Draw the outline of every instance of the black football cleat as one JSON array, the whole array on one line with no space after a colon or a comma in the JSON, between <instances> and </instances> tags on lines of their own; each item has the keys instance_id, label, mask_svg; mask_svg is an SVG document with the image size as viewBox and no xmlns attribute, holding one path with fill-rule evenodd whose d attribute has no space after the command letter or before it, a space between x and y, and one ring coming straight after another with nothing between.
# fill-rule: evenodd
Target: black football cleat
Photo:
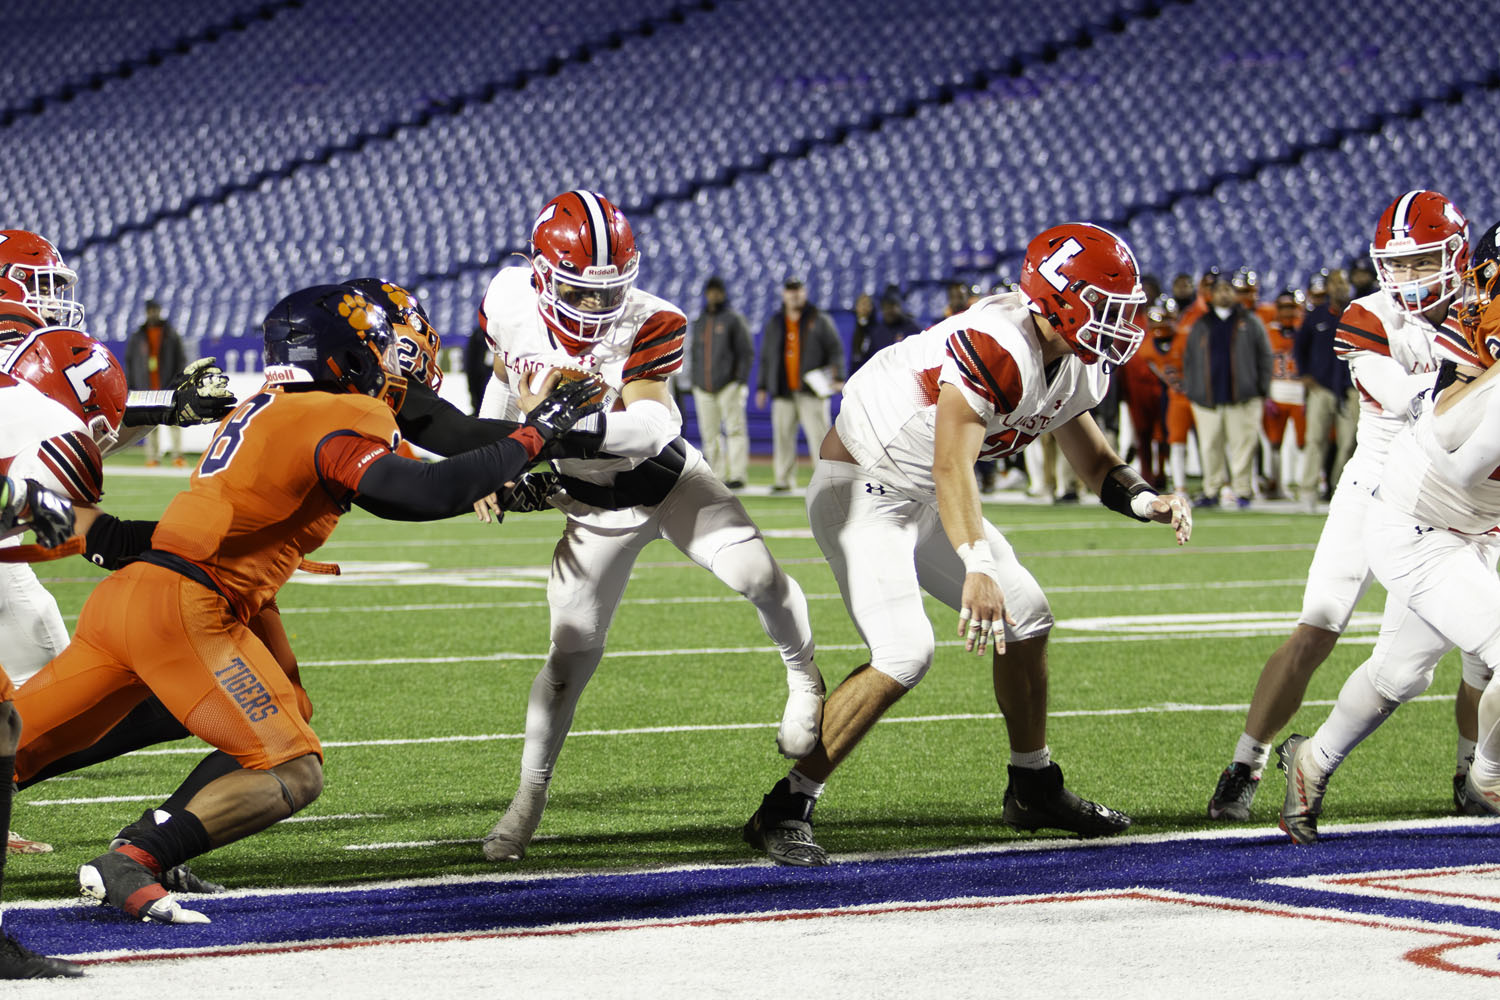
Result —
<instances>
[{"instance_id":1,"label":"black football cleat","mask_svg":"<svg viewBox=\"0 0 1500 1000\"><path fill-rule=\"evenodd\" d=\"M0 933L0 980L14 980L56 978L75 978L85 975L82 967L68 960L41 955L23 946L8 934Z\"/></svg>"},{"instance_id":2,"label":"black football cleat","mask_svg":"<svg viewBox=\"0 0 1500 1000\"><path fill-rule=\"evenodd\" d=\"M1213 794L1208 804L1207 813L1210 819L1219 820L1244 821L1249 819L1252 804L1261 779L1253 774L1250 765L1240 762L1232 762L1221 774Z\"/></svg>"},{"instance_id":3,"label":"black football cleat","mask_svg":"<svg viewBox=\"0 0 1500 1000\"><path fill-rule=\"evenodd\" d=\"M827 852L814 841L810 819L815 801L811 797L790 792L788 780L782 779L763 799L762 805L752 816L743 829L744 840L779 865L799 867L819 867L831 864Z\"/></svg>"},{"instance_id":4,"label":"black football cleat","mask_svg":"<svg viewBox=\"0 0 1500 1000\"><path fill-rule=\"evenodd\" d=\"M1003 799L1002 822L1016 829L1029 832L1041 829L1057 829L1087 837L1106 836L1121 833L1133 823L1130 817L1106 806L1078 796L1065 787L1060 767L1053 762L1043 769L1033 769L1008 766L1009 781Z\"/></svg>"}]
</instances>

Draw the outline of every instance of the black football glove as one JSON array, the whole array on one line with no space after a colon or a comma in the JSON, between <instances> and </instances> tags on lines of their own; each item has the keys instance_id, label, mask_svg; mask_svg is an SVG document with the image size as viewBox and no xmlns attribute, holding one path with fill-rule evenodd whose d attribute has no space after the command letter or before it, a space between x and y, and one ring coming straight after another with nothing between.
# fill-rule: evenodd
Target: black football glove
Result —
<instances>
[{"instance_id":1,"label":"black football glove","mask_svg":"<svg viewBox=\"0 0 1500 1000\"><path fill-rule=\"evenodd\" d=\"M577 424L585 418L599 413L603 403L597 400L590 402L590 398L596 395L598 388L591 380L579 380L560 383L530 411L526 420L526 425L536 430L547 444L566 434ZM602 440L602 418L600 424L600 436Z\"/></svg>"},{"instance_id":2,"label":"black football glove","mask_svg":"<svg viewBox=\"0 0 1500 1000\"><path fill-rule=\"evenodd\" d=\"M51 492L34 480L29 479L19 482L8 477L0 477L0 532L7 532L19 525L32 528L38 543L47 548L53 548L66 542L73 535L74 515L71 502Z\"/></svg>"},{"instance_id":3,"label":"black football glove","mask_svg":"<svg viewBox=\"0 0 1500 1000\"><path fill-rule=\"evenodd\" d=\"M536 471L524 474L511 489L502 492L499 499L503 510L509 512L525 513L547 510L550 506L548 499L560 489L558 475L550 471Z\"/></svg>"},{"instance_id":4,"label":"black football glove","mask_svg":"<svg viewBox=\"0 0 1500 1000\"><path fill-rule=\"evenodd\" d=\"M190 426L198 424L217 423L230 413L237 404L237 399L230 390L227 376L216 364L216 358L210 357L193 361L169 384L174 396L170 423L179 426Z\"/></svg>"}]
</instances>

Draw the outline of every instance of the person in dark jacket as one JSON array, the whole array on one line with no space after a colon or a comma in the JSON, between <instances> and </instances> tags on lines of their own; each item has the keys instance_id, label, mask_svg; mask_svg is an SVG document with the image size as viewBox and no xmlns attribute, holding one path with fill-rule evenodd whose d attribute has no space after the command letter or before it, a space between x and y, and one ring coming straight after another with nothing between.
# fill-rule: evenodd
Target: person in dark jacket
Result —
<instances>
[{"instance_id":1,"label":"person in dark jacket","mask_svg":"<svg viewBox=\"0 0 1500 1000\"><path fill-rule=\"evenodd\" d=\"M146 319L130 336L125 349L125 368L128 387L135 390L160 390L168 388L172 379L186 367L186 357L181 337L171 323L164 318L160 303L152 298L145 303ZM180 468L186 465L182 452L182 435L181 426L164 426L152 431L144 440L147 467L160 465L161 436L169 433L173 465Z\"/></svg>"},{"instance_id":2,"label":"person in dark jacket","mask_svg":"<svg viewBox=\"0 0 1500 1000\"><path fill-rule=\"evenodd\" d=\"M1268 335L1259 318L1242 307L1229 278L1220 274L1214 282L1206 310L1190 328L1184 354L1184 388L1192 406L1204 472L1201 506L1216 506L1228 472L1228 480L1239 508L1248 508L1253 491L1253 467L1264 401L1270 387L1272 360Z\"/></svg>"},{"instance_id":3,"label":"person in dark jacket","mask_svg":"<svg viewBox=\"0 0 1500 1000\"><path fill-rule=\"evenodd\" d=\"M851 354L851 372L856 371L875 354L913 334L921 332L921 326L905 312L900 290L894 285L887 285L881 296L878 317L862 328L857 319Z\"/></svg>"},{"instance_id":4,"label":"person in dark jacket","mask_svg":"<svg viewBox=\"0 0 1500 1000\"><path fill-rule=\"evenodd\" d=\"M1337 448L1327 484L1330 494L1355 446L1355 430L1358 420L1358 394L1354 389L1347 364L1334 354L1334 338L1339 318L1352 299L1351 286L1342 270L1333 270L1325 276L1326 304L1313 308L1298 331L1294 351L1298 371L1306 388L1306 442L1299 484L1299 500L1307 509L1314 507L1319 496L1319 479L1331 428L1336 436Z\"/></svg>"},{"instance_id":5,"label":"person in dark jacket","mask_svg":"<svg viewBox=\"0 0 1500 1000\"><path fill-rule=\"evenodd\" d=\"M748 383L754 357L754 348L745 317L730 308L723 280L713 275L704 285L705 309L694 321L689 332L689 348L691 383L703 455L716 475L731 489L744 488L748 470L749 438L747 421Z\"/></svg>"},{"instance_id":6,"label":"person in dark jacket","mask_svg":"<svg viewBox=\"0 0 1500 1000\"><path fill-rule=\"evenodd\" d=\"M784 280L782 294L783 306L766 321L762 336L756 404L761 409L770 397L773 432L773 491L784 492L794 487L797 456L797 431L799 423L814 457L831 426L830 396L842 388L845 357L842 342L830 318L809 302L805 286L800 277L790 276Z\"/></svg>"}]
</instances>

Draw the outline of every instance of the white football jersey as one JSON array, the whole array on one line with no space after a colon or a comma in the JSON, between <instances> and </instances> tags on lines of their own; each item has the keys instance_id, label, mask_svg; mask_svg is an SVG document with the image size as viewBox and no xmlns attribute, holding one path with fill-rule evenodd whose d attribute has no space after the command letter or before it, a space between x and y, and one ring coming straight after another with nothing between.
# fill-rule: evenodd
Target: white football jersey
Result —
<instances>
[{"instance_id":1,"label":"white football jersey","mask_svg":"<svg viewBox=\"0 0 1500 1000\"><path fill-rule=\"evenodd\" d=\"M637 288L629 290L624 313L601 341L590 345L587 352L575 355L566 350L543 321L538 309L539 293L532 287L532 268L519 266L501 269L488 285L481 316L491 348L509 376L503 383L493 375L481 409L481 416L517 421L525 419L519 405L519 390L552 368L575 368L596 373L616 391L635 379L668 377L681 368L686 321L684 314L666 300ZM645 459L612 456L592 459L563 459L553 462L559 473L596 483L611 484L616 473L633 468ZM599 510L570 499L561 508L578 517ZM674 401L668 404L679 424L682 417Z\"/></svg>"},{"instance_id":2,"label":"white football jersey","mask_svg":"<svg viewBox=\"0 0 1500 1000\"><path fill-rule=\"evenodd\" d=\"M1108 389L1108 376L1099 365L1087 365L1071 354L1055 363L1050 379L1037 341L1026 331L1027 303L1018 292L984 298L969 309L877 353L848 380L836 428L844 444L862 467L881 477L882 481L916 498L935 499L936 491L931 469L934 457L937 404L941 384L952 383L986 424L986 436L978 458L989 461L1024 449L1035 437L1095 407Z\"/></svg>"},{"instance_id":3,"label":"white football jersey","mask_svg":"<svg viewBox=\"0 0 1500 1000\"><path fill-rule=\"evenodd\" d=\"M1411 517L1420 524L1467 534L1484 534L1500 523L1500 467L1489 478L1467 487L1451 481L1436 471L1428 452L1441 449L1432 436L1432 415L1430 409L1413 424L1409 424L1393 438L1380 481L1379 496L1383 502Z\"/></svg>"},{"instance_id":4,"label":"white football jersey","mask_svg":"<svg viewBox=\"0 0 1500 1000\"><path fill-rule=\"evenodd\" d=\"M101 492L102 474L98 452L85 425L72 411L27 383L0 375L0 470L17 480L32 479L61 496L88 503L95 502Z\"/></svg>"},{"instance_id":5,"label":"white football jersey","mask_svg":"<svg viewBox=\"0 0 1500 1000\"><path fill-rule=\"evenodd\" d=\"M1348 363L1357 388L1361 363L1377 357L1391 358L1408 375L1437 371L1439 357L1435 345L1436 328L1423 318L1401 311L1384 291L1378 291L1353 301L1340 317L1335 338L1335 353ZM1367 393L1361 390L1360 415L1356 433L1357 459L1372 477L1383 462L1392 439L1410 421L1407 412L1388 413ZM1450 314L1447 322L1456 326L1456 319Z\"/></svg>"}]
</instances>

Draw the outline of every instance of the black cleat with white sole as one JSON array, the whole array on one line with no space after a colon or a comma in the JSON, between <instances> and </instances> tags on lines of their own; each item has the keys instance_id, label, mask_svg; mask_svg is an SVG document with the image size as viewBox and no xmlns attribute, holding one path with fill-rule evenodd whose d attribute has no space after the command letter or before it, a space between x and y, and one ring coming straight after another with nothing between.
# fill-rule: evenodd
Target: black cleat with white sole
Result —
<instances>
[{"instance_id":1,"label":"black cleat with white sole","mask_svg":"<svg viewBox=\"0 0 1500 1000\"><path fill-rule=\"evenodd\" d=\"M1003 823L1022 831L1057 829L1087 837L1106 836L1121 833L1133 823L1129 816L1101 804L1078 796L1064 786L1062 770L1053 762L1041 770L1008 766L1009 782L1005 791L1001 818Z\"/></svg>"},{"instance_id":2,"label":"black cleat with white sole","mask_svg":"<svg viewBox=\"0 0 1500 1000\"><path fill-rule=\"evenodd\" d=\"M812 797L790 792L788 779L782 779L763 799L761 806L752 816L743 829L743 839L753 847L763 852L774 862L781 865L799 867L821 867L831 863L827 852L813 840L811 814L815 801Z\"/></svg>"}]
</instances>

